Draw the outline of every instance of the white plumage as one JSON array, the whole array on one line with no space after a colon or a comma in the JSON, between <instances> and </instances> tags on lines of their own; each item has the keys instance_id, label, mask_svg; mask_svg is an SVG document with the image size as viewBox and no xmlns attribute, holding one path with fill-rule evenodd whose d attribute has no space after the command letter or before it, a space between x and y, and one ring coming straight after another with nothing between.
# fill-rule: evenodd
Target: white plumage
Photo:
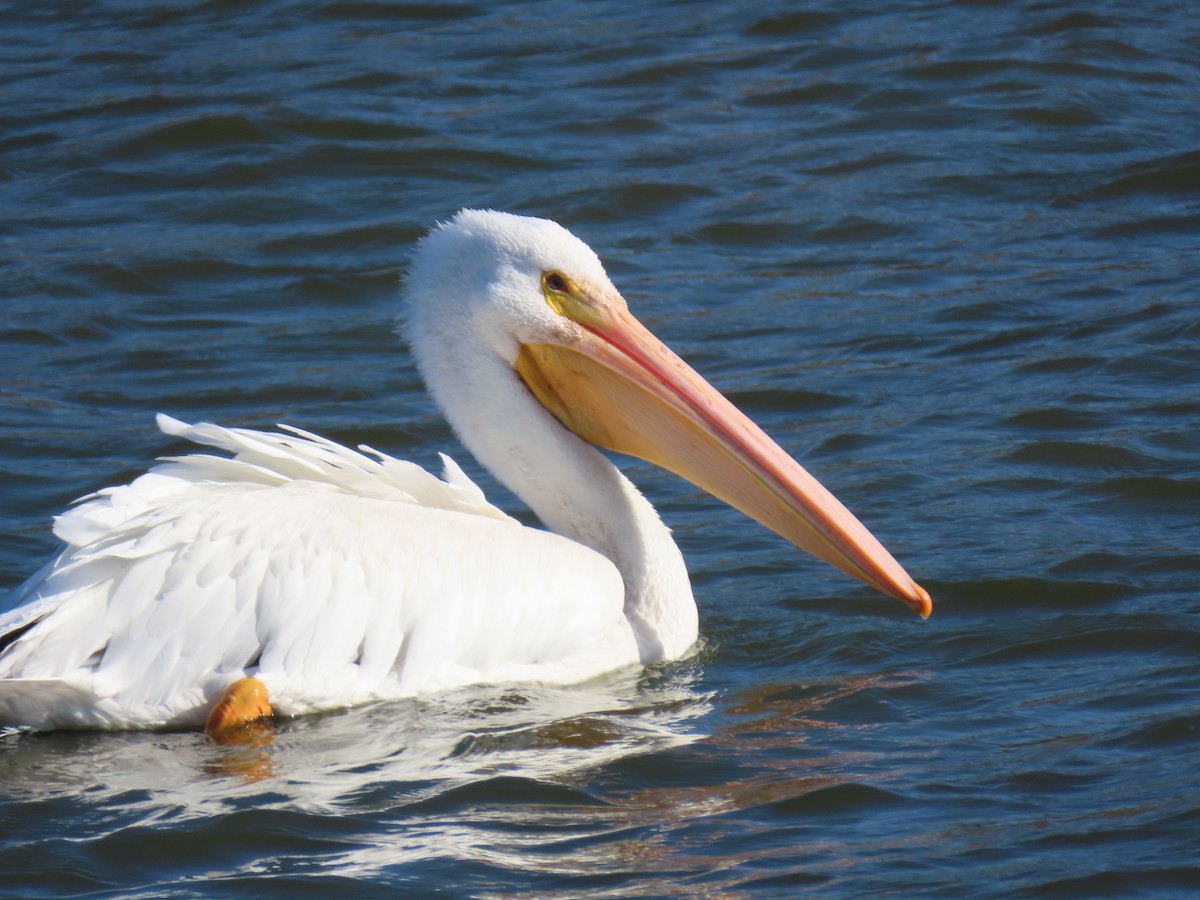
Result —
<instances>
[{"instance_id":1,"label":"white plumage","mask_svg":"<svg viewBox=\"0 0 1200 900\"><path fill-rule=\"evenodd\" d=\"M567 683L639 658L621 607L622 585L612 565L592 551L551 533L525 528L485 501L481 492L449 458L444 482L414 465L380 454L370 457L304 433L285 435L184 424L160 415L163 431L220 448L235 458L198 455L167 461L128 485L108 489L59 518L54 532L69 546L54 564L21 589L17 609L0 619L0 634L39 622L0 658L0 720L39 727L137 727L201 723L219 691L249 670L270 687L277 710L295 713L488 681L547 680ZM569 603L560 585L572 583Z\"/></svg>"},{"instance_id":2,"label":"white plumage","mask_svg":"<svg viewBox=\"0 0 1200 900\"><path fill-rule=\"evenodd\" d=\"M18 589L0 620L0 722L40 728L83 727L124 728L199 724L227 685L249 674L266 685L277 712L297 713L484 682L576 682L614 668L681 656L697 638L697 616L681 555L652 507L618 470L576 433L621 449L625 436L607 430L609 395L622 416L633 414L604 367L594 396L583 387L592 371L569 354L560 377L558 351L604 362L614 352L634 360L633 389L665 393L650 412L675 404L701 423L682 426L681 456L695 457L697 434L728 413L681 400L695 373L656 368L660 346L625 328L623 303L592 251L555 223L487 212L464 212L421 242L408 281L410 339L428 387L469 449L533 509L554 533L524 527L497 509L447 456L443 479L366 447L357 452L304 432L268 433L158 419L163 432L222 450L167 460L129 484L100 491L57 519L54 532L66 545L60 556ZM817 537L836 550L836 564L927 612L928 599L876 543L860 553L869 563L841 560L859 533ZM746 492L773 493L775 504L804 505L777 484L788 481L772 451ZM774 506L764 512L735 491L729 500L793 540ZM828 531L849 528L827 500L807 498ZM715 453L738 455L750 423L738 419ZM677 470L707 486L708 468L686 460Z\"/></svg>"}]
</instances>

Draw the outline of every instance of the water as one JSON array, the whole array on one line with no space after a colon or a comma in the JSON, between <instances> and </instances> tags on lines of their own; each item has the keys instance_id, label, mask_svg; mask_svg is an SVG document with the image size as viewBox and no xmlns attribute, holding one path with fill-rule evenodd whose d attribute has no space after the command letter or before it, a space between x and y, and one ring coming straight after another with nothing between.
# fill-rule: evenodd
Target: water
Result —
<instances>
[{"instance_id":1,"label":"water","mask_svg":"<svg viewBox=\"0 0 1200 900\"><path fill-rule=\"evenodd\" d=\"M0 587L14 587L53 552L49 518L77 496L129 477L177 447L153 430L153 412L254 427L282 421L435 465L438 448L464 455L422 390L403 341L392 334L399 282L414 239L464 205L557 217L596 248L640 317L820 475L935 595L928 623L796 552L746 519L646 464L626 467L677 531L696 584L704 644L693 659L575 689L476 692L277 723L243 746L219 747L194 734L51 734L0 739L0 893L16 896L326 896L330 893L561 897L734 896L1187 896L1200 884L1199 712L1200 385L1200 28L1188 3L828 3L795 10L782 4L682 3L264 3L6 4L0 116Z\"/></svg>"}]
</instances>

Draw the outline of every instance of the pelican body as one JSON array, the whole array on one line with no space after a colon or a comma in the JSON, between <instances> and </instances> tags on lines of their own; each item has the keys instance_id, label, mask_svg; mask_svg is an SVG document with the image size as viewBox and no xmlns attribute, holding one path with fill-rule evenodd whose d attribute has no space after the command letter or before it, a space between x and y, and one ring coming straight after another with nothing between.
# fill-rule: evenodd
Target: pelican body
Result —
<instances>
[{"instance_id":1,"label":"pelican body","mask_svg":"<svg viewBox=\"0 0 1200 900\"><path fill-rule=\"evenodd\" d=\"M16 590L0 617L0 723L35 729L196 727L233 704L246 684L253 710L295 714L482 683L575 683L614 669L684 656L698 638L697 612L682 555L653 507L594 445L647 459L695 483L799 546L928 616L930 597L838 501L759 429L634 318L591 249L553 221L466 209L419 242L407 281L408 339L425 382L466 448L534 511L548 530L524 527L495 507L447 456L441 478L367 447L351 449L294 428L270 433L158 418L164 433L221 451L166 459L130 483L91 494L55 521L61 554Z\"/></svg>"}]
</instances>

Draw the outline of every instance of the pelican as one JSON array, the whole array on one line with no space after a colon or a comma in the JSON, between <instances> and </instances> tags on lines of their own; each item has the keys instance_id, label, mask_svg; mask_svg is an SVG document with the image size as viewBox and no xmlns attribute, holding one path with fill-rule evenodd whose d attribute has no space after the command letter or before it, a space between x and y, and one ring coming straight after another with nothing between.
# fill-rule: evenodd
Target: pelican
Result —
<instances>
[{"instance_id":1,"label":"pelican","mask_svg":"<svg viewBox=\"0 0 1200 900\"><path fill-rule=\"evenodd\" d=\"M61 553L15 591L0 619L0 723L31 728L233 728L270 712L291 715L478 684L580 682L614 669L682 657L698 639L698 615L682 555L652 505L595 446L640 457L676 473L823 560L928 616L931 598L836 498L633 317L593 250L555 222L491 211L464 210L419 241L407 280L407 334L426 386L467 449L536 513L548 531L523 526L486 501L478 487L446 456L442 478L367 447L353 450L295 428L264 432L157 418L164 433L221 451L165 459L134 481L87 496L55 521Z\"/></svg>"}]
</instances>

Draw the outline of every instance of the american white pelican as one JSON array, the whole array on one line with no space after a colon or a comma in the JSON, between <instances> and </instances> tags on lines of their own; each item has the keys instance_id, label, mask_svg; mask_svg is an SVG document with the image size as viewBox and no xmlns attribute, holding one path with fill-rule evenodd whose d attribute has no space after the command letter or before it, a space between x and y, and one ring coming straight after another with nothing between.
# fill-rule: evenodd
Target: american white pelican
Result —
<instances>
[{"instance_id":1,"label":"american white pelican","mask_svg":"<svg viewBox=\"0 0 1200 900\"><path fill-rule=\"evenodd\" d=\"M420 241L408 279L408 336L427 385L466 447L537 514L551 532L524 527L493 507L448 457L443 479L365 447L358 452L303 432L269 433L158 419L163 432L226 451L167 459L131 483L94 493L55 521L63 552L16 591L0 621L0 722L45 729L69 727L128 728L239 724L271 709L292 714L473 684L530 681L572 683L627 665L681 657L697 639L697 612L681 554L650 503L591 443L652 461L695 483L812 553L928 616L931 598L832 495L632 316L592 250L553 221L465 210Z\"/></svg>"}]
</instances>

